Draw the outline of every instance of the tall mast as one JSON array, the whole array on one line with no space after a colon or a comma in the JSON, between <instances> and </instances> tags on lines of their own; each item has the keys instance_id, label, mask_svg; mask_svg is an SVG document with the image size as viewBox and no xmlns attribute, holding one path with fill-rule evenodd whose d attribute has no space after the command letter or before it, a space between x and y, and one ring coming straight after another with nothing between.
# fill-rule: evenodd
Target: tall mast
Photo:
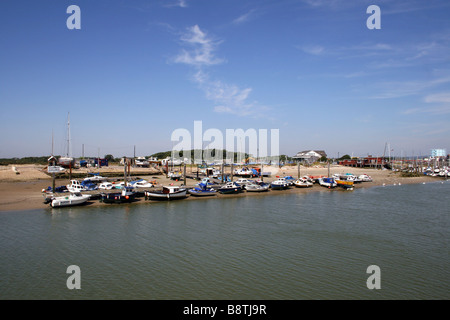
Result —
<instances>
[{"instance_id":1,"label":"tall mast","mask_svg":"<svg viewBox=\"0 0 450 320\"><path fill-rule=\"evenodd\" d=\"M67 128L68 132L67 149L67 157L70 157L71 159L70 143L70 111L68 114L68 126Z\"/></svg>"}]
</instances>

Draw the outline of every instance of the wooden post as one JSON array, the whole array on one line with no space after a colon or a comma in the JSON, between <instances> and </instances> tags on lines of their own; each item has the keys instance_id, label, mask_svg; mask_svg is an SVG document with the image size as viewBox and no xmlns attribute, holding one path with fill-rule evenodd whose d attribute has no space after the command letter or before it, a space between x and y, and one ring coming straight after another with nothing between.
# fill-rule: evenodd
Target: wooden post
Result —
<instances>
[{"instance_id":1,"label":"wooden post","mask_svg":"<svg viewBox=\"0 0 450 320\"><path fill-rule=\"evenodd\" d=\"M261 173L260 174L261 182L263 182L263 168L264 166L262 162L261 163Z\"/></svg>"},{"instance_id":2,"label":"wooden post","mask_svg":"<svg viewBox=\"0 0 450 320\"><path fill-rule=\"evenodd\" d=\"M231 182L233 182L234 168L234 163L231 163Z\"/></svg>"},{"instance_id":3,"label":"wooden post","mask_svg":"<svg viewBox=\"0 0 450 320\"><path fill-rule=\"evenodd\" d=\"M297 165L298 169L297 167L298 171L298 179L300 179L300 162L298 162Z\"/></svg>"},{"instance_id":4,"label":"wooden post","mask_svg":"<svg viewBox=\"0 0 450 320\"><path fill-rule=\"evenodd\" d=\"M328 162L328 177L330 177L330 162Z\"/></svg>"},{"instance_id":5,"label":"wooden post","mask_svg":"<svg viewBox=\"0 0 450 320\"><path fill-rule=\"evenodd\" d=\"M126 187L127 181L127 159L128 158L124 157L124 181Z\"/></svg>"},{"instance_id":6,"label":"wooden post","mask_svg":"<svg viewBox=\"0 0 450 320\"><path fill-rule=\"evenodd\" d=\"M187 181L186 178L187 180L186 175L186 165L184 162L184 169L183 167L184 171L184 185L186 186Z\"/></svg>"},{"instance_id":7,"label":"wooden post","mask_svg":"<svg viewBox=\"0 0 450 320\"><path fill-rule=\"evenodd\" d=\"M224 183L224 163L222 160L221 171L221 178L222 176L221 182Z\"/></svg>"},{"instance_id":8,"label":"wooden post","mask_svg":"<svg viewBox=\"0 0 450 320\"><path fill-rule=\"evenodd\" d=\"M72 162L70 159L69 164L69 180L73 179L72 178Z\"/></svg>"}]
</instances>

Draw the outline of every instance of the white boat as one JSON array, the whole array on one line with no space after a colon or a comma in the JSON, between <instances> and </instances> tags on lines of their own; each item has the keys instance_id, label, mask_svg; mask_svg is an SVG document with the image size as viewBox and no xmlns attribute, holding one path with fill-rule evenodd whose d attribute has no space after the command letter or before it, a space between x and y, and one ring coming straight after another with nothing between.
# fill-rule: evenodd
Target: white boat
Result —
<instances>
[{"instance_id":1,"label":"white boat","mask_svg":"<svg viewBox=\"0 0 450 320\"><path fill-rule=\"evenodd\" d=\"M246 167L244 167L240 169L236 169L235 171L235 175L240 176L251 176L255 173L252 170Z\"/></svg>"},{"instance_id":2,"label":"white boat","mask_svg":"<svg viewBox=\"0 0 450 320\"><path fill-rule=\"evenodd\" d=\"M110 190L114 188L114 185L112 183L108 182L104 182L99 185L98 189L106 190Z\"/></svg>"},{"instance_id":3,"label":"white boat","mask_svg":"<svg viewBox=\"0 0 450 320\"><path fill-rule=\"evenodd\" d=\"M168 174L168 178L173 179L171 180L181 179L182 177L183 176L181 171L177 171L173 172L169 172Z\"/></svg>"},{"instance_id":4,"label":"white boat","mask_svg":"<svg viewBox=\"0 0 450 320\"><path fill-rule=\"evenodd\" d=\"M85 181L89 180L94 182L95 181L99 182L101 181L105 181L108 179L105 177L101 176L97 174L95 174L90 177L88 177L84 179Z\"/></svg>"},{"instance_id":5,"label":"white boat","mask_svg":"<svg viewBox=\"0 0 450 320\"><path fill-rule=\"evenodd\" d=\"M270 187L270 184L260 183L262 184L255 183L251 183L246 185L246 191L249 192L261 192L268 191Z\"/></svg>"},{"instance_id":6,"label":"white boat","mask_svg":"<svg viewBox=\"0 0 450 320\"><path fill-rule=\"evenodd\" d=\"M233 194L242 192L243 188L235 183L236 182L227 182L227 183L219 188L218 187L218 191L222 194Z\"/></svg>"},{"instance_id":7,"label":"white boat","mask_svg":"<svg viewBox=\"0 0 450 320\"><path fill-rule=\"evenodd\" d=\"M364 182L372 182L372 178L368 175L367 174L363 174L359 176L358 179Z\"/></svg>"},{"instance_id":8,"label":"white boat","mask_svg":"<svg viewBox=\"0 0 450 320\"><path fill-rule=\"evenodd\" d=\"M158 200L163 200L182 199L186 198L187 194L187 192L186 188L181 188L178 186L163 186L162 190L158 191L145 191L145 198L147 199Z\"/></svg>"},{"instance_id":9,"label":"white boat","mask_svg":"<svg viewBox=\"0 0 450 320\"><path fill-rule=\"evenodd\" d=\"M71 180L70 182L71 183L66 186L69 192L76 192L87 191L87 190L79 181L75 180Z\"/></svg>"},{"instance_id":10,"label":"white boat","mask_svg":"<svg viewBox=\"0 0 450 320\"><path fill-rule=\"evenodd\" d=\"M154 187L154 185L146 180L142 179L139 180L130 182L131 185L135 188L150 188Z\"/></svg>"},{"instance_id":11,"label":"white boat","mask_svg":"<svg viewBox=\"0 0 450 320\"><path fill-rule=\"evenodd\" d=\"M251 184L252 183L254 182L246 178L240 178L234 182L236 183L236 184L242 187L242 189L246 189L247 185Z\"/></svg>"},{"instance_id":12,"label":"white boat","mask_svg":"<svg viewBox=\"0 0 450 320\"><path fill-rule=\"evenodd\" d=\"M312 185L314 184L306 179L300 178L302 179L297 179L294 183L295 187L302 188L306 188L314 186Z\"/></svg>"},{"instance_id":13,"label":"white boat","mask_svg":"<svg viewBox=\"0 0 450 320\"><path fill-rule=\"evenodd\" d=\"M319 185L329 188L333 188L337 187L337 184L334 178L330 178L326 177L324 178L320 178L318 179Z\"/></svg>"},{"instance_id":14,"label":"white boat","mask_svg":"<svg viewBox=\"0 0 450 320\"><path fill-rule=\"evenodd\" d=\"M278 179L272 182L271 184L271 188L275 190L281 190L289 188L289 184L286 180L285 178L278 178Z\"/></svg>"},{"instance_id":15,"label":"white boat","mask_svg":"<svg viewBox=\"0 0 450 320\"><path fill-rule=\"evenodd\" d=\"M74 206L83 204L89 200L90 196L91 195L84 195L79 192L71 192L70 194L66 196L56 197L52 198L50 205L53 207L59 207Z\"/></svg>"}]
</instances>

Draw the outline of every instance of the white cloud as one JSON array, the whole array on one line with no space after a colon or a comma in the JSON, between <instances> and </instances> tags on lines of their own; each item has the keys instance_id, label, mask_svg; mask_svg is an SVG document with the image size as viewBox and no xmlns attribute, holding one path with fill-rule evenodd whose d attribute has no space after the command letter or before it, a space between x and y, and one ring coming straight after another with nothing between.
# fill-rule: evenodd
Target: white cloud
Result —
<instances>
[{"instance_id":1,"label":"white cloud","mask_svg":"<svg viewBox=\"0 0 450 320\"><path fill-rule=\"evenodd\" d=\"M220 43L207 36L207 34L202 31L198 25L194 25L193 27L188 28L187 32L181 36L181 40L186 44L192 47L190 50L183 49L181 53L177 56L176 56L174 60L176 63L180 63L197 66L197 67L213 65L222 63L224 60L215 57L213 53L216 47Z\"/></svg>"},{"instance_id":2,"label":"white cloud","mask_svg":"<svg viewBox=\"0 0 450 320\"><path fill-rule=\"evenodd\" d=\"M240 16L232 21L232 23L236 25L244 23L251 19L251 18L254 14L256 10L253 9L248 12Z\"/></svg>"}]
</instances>

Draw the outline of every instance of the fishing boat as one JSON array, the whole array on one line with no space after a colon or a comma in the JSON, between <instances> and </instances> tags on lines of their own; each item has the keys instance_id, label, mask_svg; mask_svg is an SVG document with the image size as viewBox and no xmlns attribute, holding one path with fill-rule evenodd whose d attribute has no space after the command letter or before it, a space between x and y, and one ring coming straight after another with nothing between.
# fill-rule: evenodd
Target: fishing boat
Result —
<instances>
[{"instance_id":1,"label":"fishing boat","mask_svg":"<svg viewBox=\"0 0 450 320\"><path fill-rule=\"evenodd\" d=\"M269 190L271 184L259 183L254 182L246 185L246 191L249 192L264 192Z\"/></svg>"},{"instance_id":2,"label":"fishing boat","mask_svg":"<svg viewBox=\"0 0 450 320\"><path fill-rule=\"evenodd\" d=\"M284 190L289 188L289 184L286 180L285 178L278 178L278 179L272 182L271 184L271 188L274 190Z\"/></svg>"},{"instance_id":3,"label":"fishing boat","mask_svg":"<svg viewBox=\"0 0 450 320\"><path fill-rule=\"evenodd\" d=\"M145 195L145 199L156 200L170 200L183 199L187 197L187 192L186 188L182 188L178 186L163 186L162 190L149 191L145 191L144 193Z\"/></svg>"},{"instance_id":4,"label":"fishing boat","mask_svg":"<svg viewBox=\"0 0 450 320\"><path fill-rule=\"evenodd\" d=\"M52 208L61 207L74 206L81 205L85 203L90 199L90 195L84 195L79 192L71 192L69 195L65 196L56 197L52 197L51 200L50 204Z\"/></svg>"},{"instance_id":5,"label":"fishing boat","mask_svg":"<svg viewBox=\"0 0 450 320\"><path fill-rule=\"evenodd\" d=\"M101 202L108 203L126 203L133 202L135 199L135 192L132 191L133 189L129 187L124 187L121 192L109 193L102 193L101 196Z\"/></svg>"},{"instance_id":6,"label":"fishing boat","mask_svg":"<svg viewBox=\"0 0 450 320\"><path fill-rule=\"evenodd\" d=\"M205 196L213 196L217 194L217 191L214 189L209 187L205 184L200 183L200 184L197 185L199 186L188 190L189 194L190 194L193 196L198 196L196 197Z\"/></svg>"},{"instance_id":7,"label":"fishing boat","mask_svg":"<svg viewBox=\"0 0 450 320\"><path fill-rule=\"evenodd\" d=\"M313 183L303 178L301 178L294 181L294 186L298 188L308 188L313 186Z\"/></svg>"},{"instance_id":8,"label":"fishing boat","mask_svg":"<svg viewBox=\"0 0 450 320\"><path fill-rule=\"evenodd\" d=\"M318 178L319 185L323 186L324 187L330 188L334 188L338 185L337 184L334 178L330 177L324 177L322 178Z\"/></svg>"},{"instance_id":9,"label":"fishing boat","mask_svg":"<svg viewBox=\"0 0 450 320\"><path fill-rule=\"evenodd\" d=\"M173 171L168 173L168 178L172 179L173 180L181 179L182 177L182 172L180 171L176 172L178 171Z\"/></svg>"},{"instance_id":10,"label":"fishing boat","mask_svg":"<svg viewBox=\"0 0 450 320\"><path fill-rule=\"evenodd\" d=\"M238 185L234 182L227 182L225 185L219 188L218 189L219 192L223 194L234 194L242 192L242 187Z\"/></svg>"}]
</instances>

